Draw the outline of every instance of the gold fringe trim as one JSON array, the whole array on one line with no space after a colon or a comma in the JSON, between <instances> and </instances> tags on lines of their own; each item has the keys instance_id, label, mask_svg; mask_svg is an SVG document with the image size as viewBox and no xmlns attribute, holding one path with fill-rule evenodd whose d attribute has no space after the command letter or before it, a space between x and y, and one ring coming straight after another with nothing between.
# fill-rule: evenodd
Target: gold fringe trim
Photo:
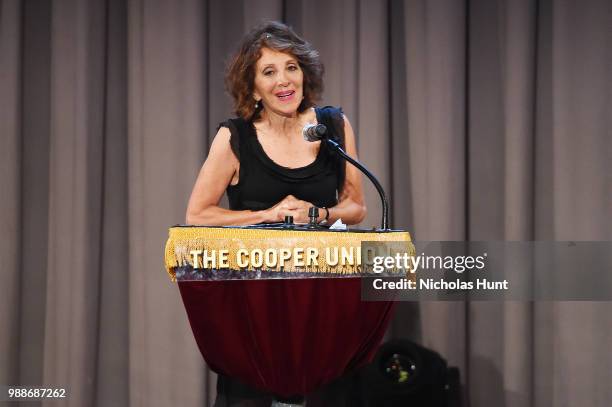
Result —
<instances>
[{"instance_id":1,"label":"gold fringe trim","mask_svg":"<svg viewBox=\"0 0 612 407\"><path fill-rule=\"evenodd\" d=\"M316 250L318 254L315 265L295 266L293 256L285 262L284 267L257 268L261 270L285 272L297 271L302 272L346 274L356 274L361 272L361 268L357 263L361 261L356 258L359 254L363 242L396 242L402 250L414 256L415 252L409 233L404 231L386 232L343 232L257 229L212 227L177 226L169 229L169 235L165 249L165 267L172 281L176 281L174 267L189 265L193 267L193 250L198 250L218 253L219 250L228 250L229 269L246 271L255 269L250 265L246 268L241 268L236 261L238 250L245 250L249 253L253 250L281 249L308 248ZM332 250L337 249L340 256L343 252L354 256L353 261L346 264L328 265L325 252L328 248Z\"/></svg>"}]
</instances>

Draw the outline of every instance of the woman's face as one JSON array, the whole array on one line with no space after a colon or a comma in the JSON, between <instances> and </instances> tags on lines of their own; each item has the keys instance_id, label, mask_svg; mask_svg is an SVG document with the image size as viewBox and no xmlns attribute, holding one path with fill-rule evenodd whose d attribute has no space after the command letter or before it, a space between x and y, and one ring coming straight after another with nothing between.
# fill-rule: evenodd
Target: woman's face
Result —
<instances>
[{"instance_id":1,"label":"woman's face","mask_svg":"<svg viewBox=\"0 0 612 407\"><path fill-rule=\"evenodd\" d=\"M277 51L267 48L262 48L261 52L261 56L256 63L255 68L254 91L253 97L261 103L267 111L276 113L285 116L294 116L303 98L303 72L296 58L291 54Z\"/></svg>"}]
</instances>

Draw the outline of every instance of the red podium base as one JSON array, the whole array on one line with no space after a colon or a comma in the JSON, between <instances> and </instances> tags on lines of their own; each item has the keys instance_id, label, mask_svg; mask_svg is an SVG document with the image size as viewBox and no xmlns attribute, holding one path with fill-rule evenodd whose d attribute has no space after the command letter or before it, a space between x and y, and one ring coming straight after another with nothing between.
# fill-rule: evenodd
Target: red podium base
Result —
<instances>
[{"instance_id":1,"label":"red podium base","mask_svg":"<svg viewBox=\"0 0 612 407\"><path fill-rule=\"evenodd\" d=\"M178 285L197 344L206 362L215 372L235 378L252 387L283 397L309 394L321 386L369 362L374 355L384 335L394 307L393 302L363 302L360 297L361 277L327 278L215 281L179 281Z\"/></svg>"}]
</instances>

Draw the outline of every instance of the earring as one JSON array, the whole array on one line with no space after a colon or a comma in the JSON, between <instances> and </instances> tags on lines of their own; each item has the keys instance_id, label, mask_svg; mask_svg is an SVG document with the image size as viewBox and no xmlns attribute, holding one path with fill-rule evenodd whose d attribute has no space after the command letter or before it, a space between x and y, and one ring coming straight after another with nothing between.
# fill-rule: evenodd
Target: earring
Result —
<instances>
[{"instance_id":1,"label":"earring","mask_svg":"<svg viewBox=\"0 0 612 407\"><path fill-rule=\"evenodd\" d=\"M256 100L255 107L256 110L259 109L259 100Z\"/></svg>"}]
</instances>

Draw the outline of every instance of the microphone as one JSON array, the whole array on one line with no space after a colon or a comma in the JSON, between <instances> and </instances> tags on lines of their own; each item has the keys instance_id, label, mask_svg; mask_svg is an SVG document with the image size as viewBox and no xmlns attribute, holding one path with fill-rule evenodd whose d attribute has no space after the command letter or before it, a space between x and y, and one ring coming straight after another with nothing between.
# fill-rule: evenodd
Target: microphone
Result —
<instances>
[{"instance_id":1,"label":"microphone","mask_svg":"<svg viewBox=\"0 0 612 407\"><path fill-rule=\"evenodd\" d=\"M318 141L322 139L326 133L327 129L325 125L321 124L309 124L311 123L305 125L302 131L303 136L305 140L311 142Z\"/></svg>"}]
</instances>

